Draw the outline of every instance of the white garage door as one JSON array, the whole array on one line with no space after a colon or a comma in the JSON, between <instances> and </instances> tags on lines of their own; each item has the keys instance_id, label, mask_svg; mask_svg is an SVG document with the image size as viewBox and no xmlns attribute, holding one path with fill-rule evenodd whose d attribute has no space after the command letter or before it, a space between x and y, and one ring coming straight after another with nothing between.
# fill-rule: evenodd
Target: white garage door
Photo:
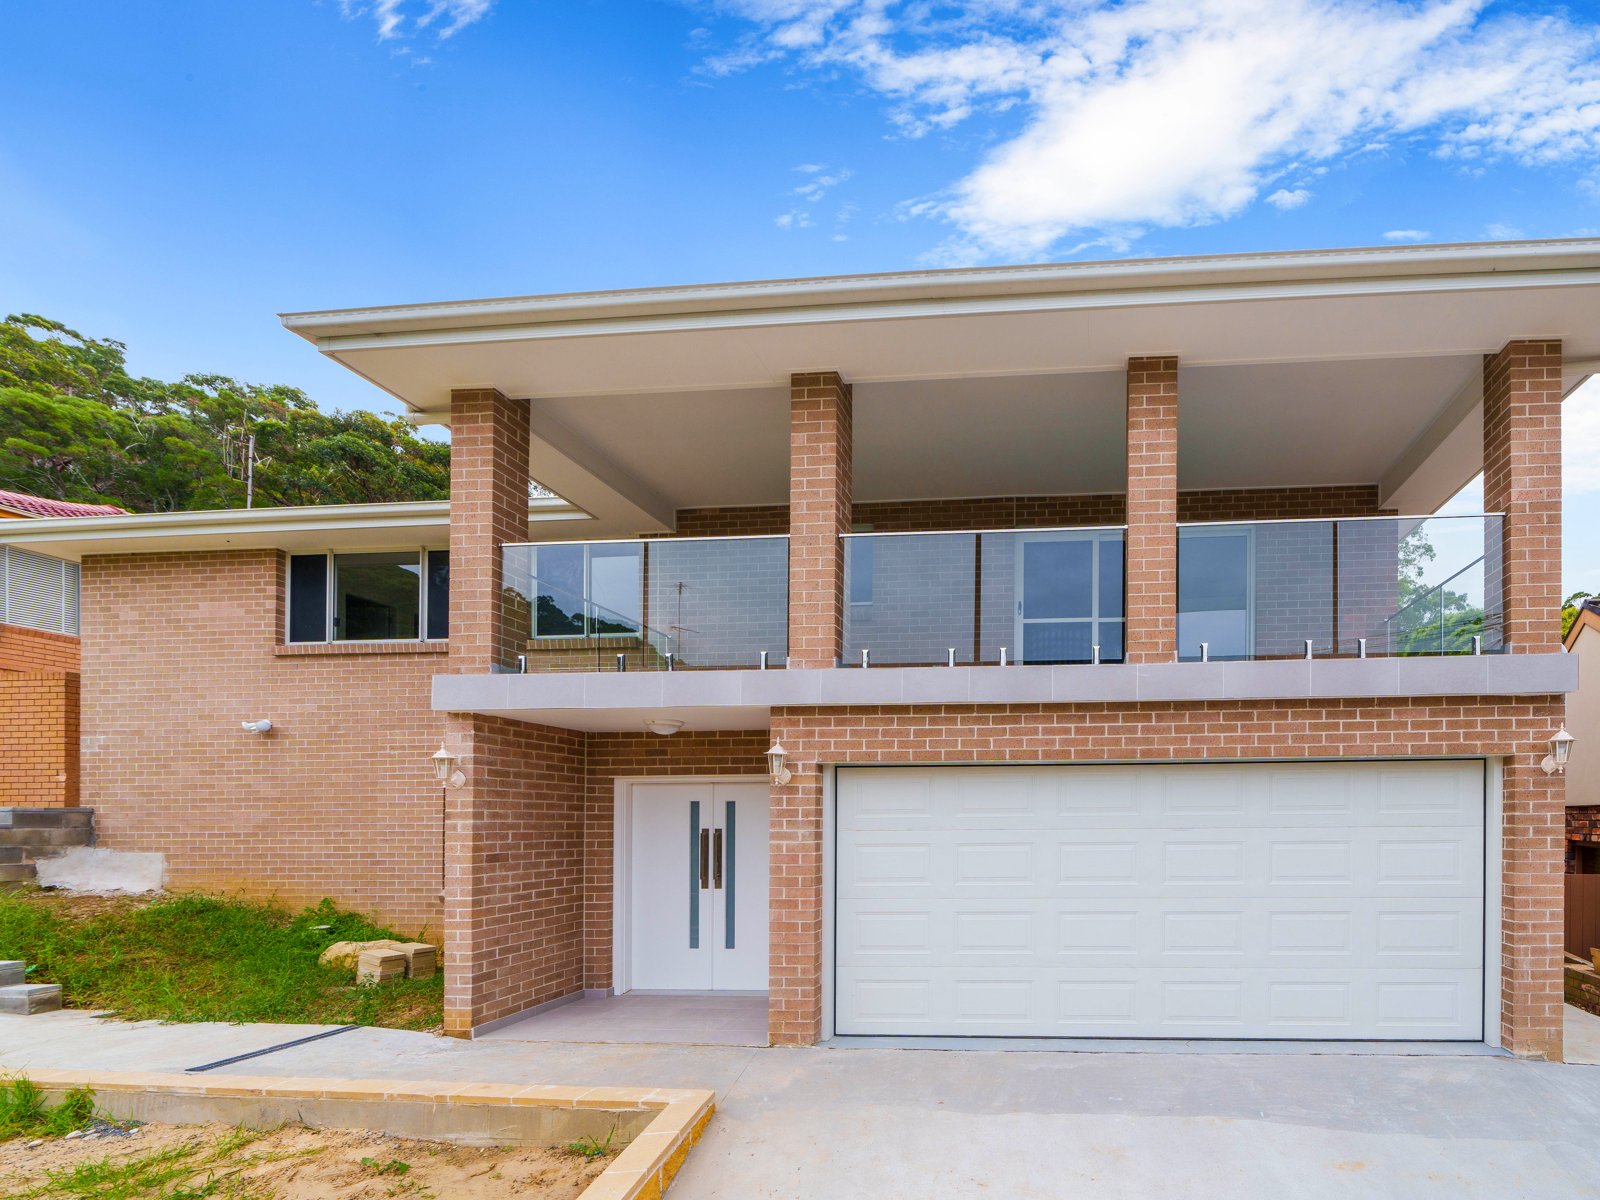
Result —
<instances>
[{"instance_id":1,"label":"white garage door","mask_svg":"<svg viewBox=\"0 0 1600 1200\"><path fill-rule=\"evenodd\" d=\"M844 768L837 778L835 1029L838 1034L876 1035L1479 1040L1483 1032L1484 765L1479 761L1075 767Z\"/></svg>"}]
</instances>

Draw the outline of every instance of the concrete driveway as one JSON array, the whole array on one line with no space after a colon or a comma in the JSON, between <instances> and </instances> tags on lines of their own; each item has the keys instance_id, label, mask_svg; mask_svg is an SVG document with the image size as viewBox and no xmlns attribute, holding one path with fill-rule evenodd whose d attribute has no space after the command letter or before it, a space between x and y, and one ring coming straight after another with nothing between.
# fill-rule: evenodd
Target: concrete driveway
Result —
<instances>
[{"instance_id":1,"label":"concrete driveway","mask_svg":"<svg viewBox=\"0 0 1600 1200\"><path fill-rule=\"evenodd\" d=\"M237 1073L710 1087L718 1092L719 1116L671 1190L678 1200L719 1197L1023 1197L1314 1200L1326 1196L1507 1200L1600 1196L1600 1067L1520 1062L1501 1056L1002 1052L841 1049L796 1050L449 1041L422 1034L359 1030L226 1068ZM0 1017L0 1070L41 1066L176 1070L312 1031L304 1027L123 1024L66 1012L26 1018Z\"/></svg>"}]
</instances>

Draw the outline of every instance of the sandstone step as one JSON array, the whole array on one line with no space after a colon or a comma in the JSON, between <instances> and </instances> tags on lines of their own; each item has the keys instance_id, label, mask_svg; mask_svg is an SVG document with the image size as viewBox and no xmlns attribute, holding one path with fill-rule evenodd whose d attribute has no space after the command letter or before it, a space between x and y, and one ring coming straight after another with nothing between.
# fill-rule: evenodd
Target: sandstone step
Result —
<instances>
[{"instance_id":1,"label":"sandstone step","mask_svg":"<svg viewBox=\"0 0 1600 1200\"><path fill-rule=\"evenodd\" d=\"M25 963L19 960L0 960L0 987L18 985L26 982L26 968Z\"/></svg>"},{"instance_id":2,"label":"sandstone step","mask_svg":"<svg viewBox=\"0 0 1600 1200\"><path fill-rule=\"evenodd\" d=\"M23 862L24 854L21 847L14 846L0 845L0 864L10 864Z\"/></svg>"},{"instance_id":3,"label":"sandstone step","mask_svg":"<svg viewBox=\"0 0 1600 1200\"><path fill-rule=\"evenodd\" d=\"M30 1015L58 1010L62 1005L60 986L55 984L20 984L0 987L0 1014L21 1015Z\"/></svg>"},{"instance_id":4,"label":"sandstone step","mask_svg":"<svg viewBox=\"0 0 1600 1200\"><path fill-rule=\"evenodd\" d=\"M53 853L76 846L88 846L93 844L93 830L86 827L14 827L9 829L0 828L0 846L20 848L27 852Z\"/></svg>"},{"instance_id":5,"label":"sandstone step","mask_svg":"<svg viewBox=\"0 0 1600 1200\"><path fill-rule=\"evenodd\" d=\"M0 886L11 884L25 884L34 882L37 876L37 870L34 862L17 862L15 863L0 863Z\"/></svg>"},{"instance_id":6,"label":"sandstone step","mask_svg":"<svg viewBox=\"0 0 1600 1200\"><path fill-rule=\"evenodd\" d=\"M0 810L0 828L92 828L94 810L90 808L28 808L14 807Z\"/></svg>"}]
</instances>

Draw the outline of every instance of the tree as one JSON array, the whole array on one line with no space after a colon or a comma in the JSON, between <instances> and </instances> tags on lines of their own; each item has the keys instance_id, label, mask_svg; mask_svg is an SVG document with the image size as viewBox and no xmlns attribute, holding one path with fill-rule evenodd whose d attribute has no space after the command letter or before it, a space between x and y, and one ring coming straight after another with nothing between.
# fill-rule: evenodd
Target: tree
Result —
<instances>
[{"instance_id":1,"label":"tree","mask_svg":"<svg viewBox=\"0 0 1600 1200\"><path fill-rule=\"evenodd\" d=\"M1583 600L1594 598L1593 593L1578 591L1569 596L1563 603L1561 614L1561 632L1563 639L1567 636L1578 615Z\"/></svg>"},{"instance_id":2,"label":"tree","mask_svg":"<svg viewBox=\"0 0 1600 1200\"><path fill-rule=\"evenodd\" d=\"M1401 540L1399 548L1398 601L1391 627L1392 653L1402 655L1457 653L1471 653L1473 637L1485 635L1484 610L1463 592L1451 590L1446 584L1430 585L1424 582L1426 567L1436 559L1437 553L1427 536L1426 524L1421 524Z\"/></svg>"},{"instance_id":3,"label":"tree","mask_svg":"<svg viewBox=\"0 0 1600 1200\"><path fill-rule=\"evenodd\" d=\"M266 506L443 499L448 497L449 445L420 438L408 422L369 412L324 412L298 388L249 384L216 374L191 374L174 383L129 376L122 342L91 338L48 318L22 313L0 322L0 488L83 502L118 504L139 512L244 507L248 438L255 435L253 503Z\"/></svg>"}]
</instances>

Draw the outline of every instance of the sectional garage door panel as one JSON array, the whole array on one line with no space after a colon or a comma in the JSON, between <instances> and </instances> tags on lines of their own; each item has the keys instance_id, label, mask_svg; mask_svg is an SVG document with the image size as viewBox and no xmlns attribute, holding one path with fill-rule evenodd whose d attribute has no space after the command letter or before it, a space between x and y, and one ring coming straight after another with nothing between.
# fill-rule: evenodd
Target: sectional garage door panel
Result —
<instances>
[{"instance_id":1,"label":"sectional garage door panel","mask_svg":"<svg viewBox=\"0 0 1600 1200\"><path fill-rule=\"evenodd\" d=\"M844 769L838 775L835 1025L838 1033L949 1036L1092 1036L1473 1039L1482 1037L1484 777L1480 762L1170 766Z\"/></svg>"}]
</instances>

